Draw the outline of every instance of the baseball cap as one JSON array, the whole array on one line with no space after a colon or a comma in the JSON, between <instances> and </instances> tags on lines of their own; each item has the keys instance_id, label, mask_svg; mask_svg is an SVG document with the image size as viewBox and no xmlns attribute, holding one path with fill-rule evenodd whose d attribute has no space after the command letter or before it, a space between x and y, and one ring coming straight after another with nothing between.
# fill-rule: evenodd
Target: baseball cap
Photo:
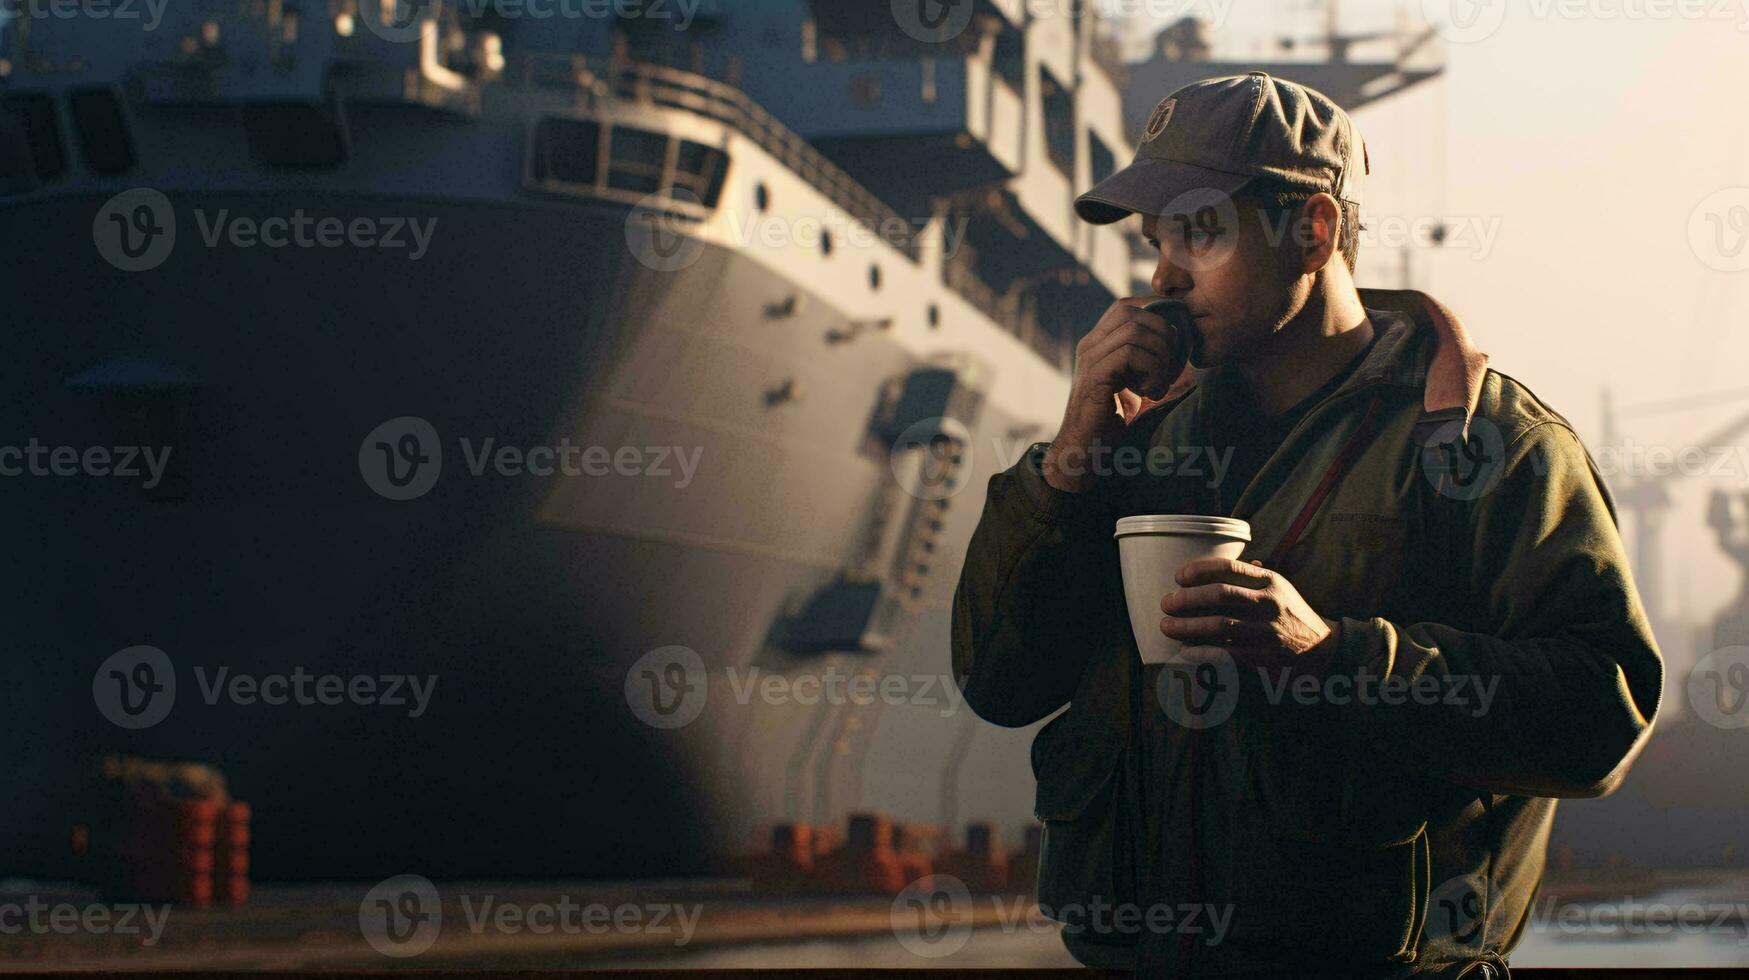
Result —
<instances>
[{"instance_id":1,"label":"baseball cap","mask_svg":"<svg viewBox=\"0 0 1749 980\"><path fill-rule=\"evenodd\" d=\"M1183 86L1162 100L1151 113L1134 160L1078 197L1074 206L1079 217L1094 224L1109 224L1135 213L1161 214L1182 195L1201 189L1232 195L1254 179L1266 179L1299 188L1327 192L1340 199L1360 205L1362 177L1370 171L1364 143L1348 115L1329 98L1310 88L1256 70L1246 74L1208 79Z\"/></svg>"}]
</instances>

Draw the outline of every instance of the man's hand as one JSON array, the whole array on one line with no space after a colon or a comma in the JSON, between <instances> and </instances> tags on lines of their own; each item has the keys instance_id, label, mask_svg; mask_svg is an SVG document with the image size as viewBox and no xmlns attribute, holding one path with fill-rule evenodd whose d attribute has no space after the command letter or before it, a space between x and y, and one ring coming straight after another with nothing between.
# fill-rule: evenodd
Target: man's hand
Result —
<instances>
[{"instance_id":1,"label":"man's hand","mask_svg":"<svg viewBox=\"0 0 1749 980\"><path fill-rule=\"evenodd\" d=\"M1185 660L1206 660L1226 652L1241 666L1288 667L1321 673L1333 656L1341 624L1314 611L1289 580L1271 570L1236 560L1208 557L1188 562L1174 576L1181 589L1167 594L1161 601L1161 632L1183 643Z\"/></svg>"},{"instance_id":2,"label":"man's hand","mask_svg":"<svg viewBox=\"0 0 1749 980\"><path fill-rule=\"evenodd\" d=\"M1084 492L1096 481L1091 456L1096 449L1110 450L1141 411L1163 396L1185 366L1187 354L1166 320L1141 308L1159 298L1151 297L1126 297L1111 304L1096 326L1077 344L1074 379L1063 421L1044 458L1043 475L1050 486L1069 492ZM1114 398L1122 401L1123 415L1118 415Z\"/></svg>"}]
</instances>

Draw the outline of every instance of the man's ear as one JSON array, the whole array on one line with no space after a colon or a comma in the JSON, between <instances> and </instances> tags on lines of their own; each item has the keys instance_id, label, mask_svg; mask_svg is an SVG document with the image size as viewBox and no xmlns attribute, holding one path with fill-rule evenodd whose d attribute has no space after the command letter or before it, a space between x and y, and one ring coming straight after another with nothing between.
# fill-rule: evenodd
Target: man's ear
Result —
<instances>
[{"instance_id":1,"label":"man's ear","mask_svg":"<svg viewBox=\"0 0 1749 980\"><path fill-rule=\"evenodd\" d=\"M1340 255L1337 247L1340 236L1342 212L1339 202L1329 193L1320 192L1309 198L1300 209L1300 230L1299 239L1303 274L1315 274Z\"/></svg>"}]
</instances>

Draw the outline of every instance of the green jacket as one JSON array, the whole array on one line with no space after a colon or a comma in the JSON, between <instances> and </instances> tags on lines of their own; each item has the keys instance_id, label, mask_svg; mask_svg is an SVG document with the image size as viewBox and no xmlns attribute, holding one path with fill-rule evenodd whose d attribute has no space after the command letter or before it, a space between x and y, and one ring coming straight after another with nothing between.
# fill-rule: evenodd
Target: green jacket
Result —
<instances>
[{"instance_id":1,"label":"green jacket","mask_svg":"<svg viewBox=\"0 0 1749 980\"><path fill-rule=\"evenodd\" d=\"M1341 620L1341 636L1330 672L1283 691L1279 678L1234 666L1236 701L1199 732L1174 724L1169 745L1175 759L1198 741L1197 767L1172 766L1168 826L1198 821L1197 870L1158 884L1151 895L1224 909L1231 917L1224 936L1175 937L1196 976L1338 965L1350 976L1441 974L1508 952L1520 938L1541 875L1557 797L1597 797L1615 789L1649 733L1661 692L1663 665L1630 575L1608 490L1570 424L1515 380L1472 361L1466 373L1441 346L1467 339L1447 310L1418 293L1361 291L1380 340L1352 376L1307 416L1244 491L1234 512L1253 530L1243 559L1266 561L1371 409L1374 432L1275 567L1321 614ZM1126 613L1113 528L1116 518L1140 513L1216 513L1208 464L1105 477L1085 495L1056 491L1038 473L1043 445L993 479L958 582L953 618L953 665L967 702L980 717L1008 728L1030 725L1068 706L1036 734L1031 755L1044 837L1037 892L1041 908L1127 900L1113 877L1114 775L1131 738L1131 689L1141 672ZM1136 449L1187 462L1181 447L1207 446L1202 411L1211 371L1132 431ZM1469 455L1450 456L1438 446L1457 426L1437 424L1471 410ZM1146 976L1178 975L1178 956L1141 964ZM1458 410L1428 413L1436 392L1455 388ZM1376 684L1388 676L1397 687L1394 702ZM1143 692L1143 709L1161 710L1152 692Z\"/></svg>"}]
</instances>

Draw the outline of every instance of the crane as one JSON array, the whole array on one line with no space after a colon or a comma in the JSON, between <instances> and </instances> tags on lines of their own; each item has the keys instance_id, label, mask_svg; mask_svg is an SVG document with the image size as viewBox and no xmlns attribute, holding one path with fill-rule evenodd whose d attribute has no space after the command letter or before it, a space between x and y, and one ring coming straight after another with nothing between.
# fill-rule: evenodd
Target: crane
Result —
<instances>
[{"instance_id":1,"label":"crane","mask_svg":"<svg viewBox=\"0 0 1749 980\"><path fill-rule=\"evenodd\" d=\"M1634 531L1632 561L1643 604L1655 623L1661 614L1661 545L1664 513L1673 505L1668 482L1684 474L1677 470L1661 473L1643 473L1629 467L1612 490L1616 504L1633 515ZM1614 448L1619 439L1618 419L1693 410L1749 399L1749 389L1735 389L1638 404L1616 410L1609 390L1603 390L1603 443ZM1716 489L1711 496L1708 520L1726 553L1749 574L1749 548L1729 541L1737 526L1726 491ZM1695 444L1701 447L1726 446L1749 429L1749 412L1744 412L1710 434L1708 438ZM1749 495L1744 496L1745 507L1749 507Z\"/></svg>"}]
</instances>

